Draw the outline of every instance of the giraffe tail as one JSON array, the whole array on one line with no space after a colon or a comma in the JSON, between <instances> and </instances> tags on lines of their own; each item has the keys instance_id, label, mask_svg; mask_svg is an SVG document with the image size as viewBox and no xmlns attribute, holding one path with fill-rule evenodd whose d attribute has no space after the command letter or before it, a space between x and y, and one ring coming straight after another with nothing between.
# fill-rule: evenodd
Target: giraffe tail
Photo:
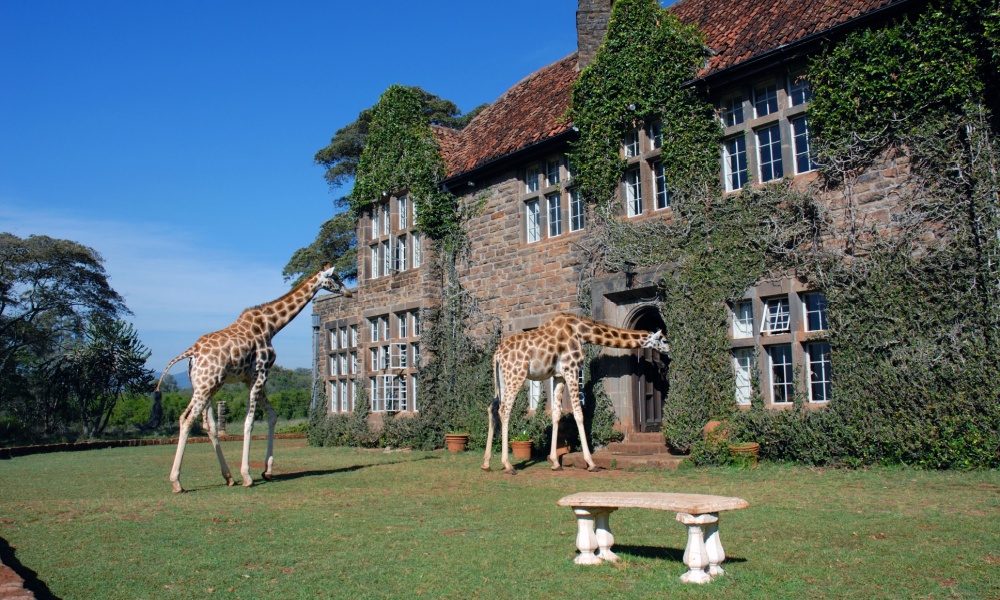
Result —
<instances>
[{"instance_id":1,"label":"giraffe tail","mask_svg":"<svg viewBox=\"0 0 1000 600\"><path fill-rule=\"evenodd\" d=\"M184 358L190 358L195 355L193 347L186 350L186 351L172 359L163 370L155 388L154 394L154 398L160 394L160 388L163 380L173 365Z\"/></svg>"},{"instance_id":2,"label":"giraffe tail","mask_svg":"<svg viewBox=\"0 0 1000 600\"><path fill-rule=\"evenodd\" d=\"M494 430L499 430L501 426L499 411L502 393L503 382L500 368L498 362L494 358L494 384L495 394L492 400L490 410L493 422Z\"/></svg>"}]
</instances>

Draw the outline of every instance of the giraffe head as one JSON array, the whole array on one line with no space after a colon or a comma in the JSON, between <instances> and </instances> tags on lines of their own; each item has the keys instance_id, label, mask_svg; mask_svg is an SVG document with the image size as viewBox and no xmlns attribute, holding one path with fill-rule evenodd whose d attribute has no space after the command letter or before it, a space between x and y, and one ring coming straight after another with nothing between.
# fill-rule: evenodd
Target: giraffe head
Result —
<instances>
[{"instance_id":1,"label":"giraffe head","mask_svg":"<svg viewBox=\"0 0 1000 600\"><path fill-rule=\"evenodd\" d=\"M642 343L641 347L655 350L664 355L669 355L670 347L663 334L659 329L657 331L648 335Z\"/></svg>"},{"instance_id":2,"label":"giraffe head","mask_svg":"<svg viewBox=\"0 0 1000 600\"><path fill-rule=\"evenodd\" d=\"M319 275L319 288L327 290L345 297L352 297L352 293L345 286L333 267L327 265Z\"/></svg>"}]
</instances>

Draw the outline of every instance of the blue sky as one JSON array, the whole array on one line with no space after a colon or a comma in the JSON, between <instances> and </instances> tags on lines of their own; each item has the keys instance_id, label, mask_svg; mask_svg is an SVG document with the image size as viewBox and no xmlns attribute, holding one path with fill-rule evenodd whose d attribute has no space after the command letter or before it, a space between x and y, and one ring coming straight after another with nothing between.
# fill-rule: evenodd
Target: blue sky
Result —
<instances>
[{"instance_id":1,"label":"blue sky","mask_svg":"<svg viewBox=\"0 0 1000 600\"><path fill-rule=\"evenodd\" d=\"M333 214L333 200L345 191L330 190L312 156L393 83L415 85L456 102L463 112L495 99L526 75L575 51L575 0L509 0L499 3L459 1L402 2L258 1L87 2L39 0L0 2L0 229L24 237L34 233L79 241L102 253L112 286L125 297L141 339L152 352L148 367L158 370L203 334L229 325L243 308L275 299L289 289L280 272L293 252L313 240L320 224ZM310 307L274 339L279 364L294 369L312 364Z\"/></svg>"}]
</instances>

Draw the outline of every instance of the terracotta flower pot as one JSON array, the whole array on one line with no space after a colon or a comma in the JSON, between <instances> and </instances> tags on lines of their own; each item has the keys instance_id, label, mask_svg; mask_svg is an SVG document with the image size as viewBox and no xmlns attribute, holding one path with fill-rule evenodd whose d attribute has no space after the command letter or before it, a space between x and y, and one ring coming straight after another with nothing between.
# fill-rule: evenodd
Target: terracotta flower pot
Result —
<instances>
[{"instance_id":1,"label":"terracotta flower pot","mask_svg":"<svg viewBox=\"0 0 1000 600\"><path fill-rule=\"evenodd\" d=\"M717 444L725 441L728 436L728 422L724 420L713 420L708 421L703 428L703 436L706 442L710 444Z\"/></svg>"},{"instance_id":2,"label":"terracotta flower pot","mask_svg":"<svg viewBox=\"0 0 1000 600\"><path fill-rule=\"evenodd\" d=\"M445 437L446 445L449 451L453 453L458 452L465 452L470 434L446 434Z\"/></svg>"},{"instance_id":3,"label":"terracotta flower pot","mask_svg":"<svg viewBox=\"0 0 1000 600\"><path fill-rule=\"evenodd\" d=\"M532 450L533 441L530 440L526 441L510 441L513 458L518 459L530 459Z\"/></svg>"},{"instance_id":4,"label":"terracotta flower pot","mask_svg":"<svg viewBox=\"0 0 1000 600\"><path fill-rule=\"evenodd\" d=\"M728 448L733 459L738 463L746 464L753 469L757 464L759 453L759 443L751 442L730 444Z\"/></svg>"}]
</instances>

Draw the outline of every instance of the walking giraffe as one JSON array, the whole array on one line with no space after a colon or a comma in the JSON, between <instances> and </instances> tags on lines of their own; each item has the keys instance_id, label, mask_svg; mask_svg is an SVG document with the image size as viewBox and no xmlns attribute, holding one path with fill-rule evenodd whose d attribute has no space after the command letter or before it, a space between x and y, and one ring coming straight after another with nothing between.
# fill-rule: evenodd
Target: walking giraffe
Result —
<instances>
[{"instance_id":1,"label":"walking giraffe","mask_svg":"<svg viewBox=\"0 0 1000 600\"><path fill-rule=\"evenodd\" d=\"M181 415L178 443L170 478L175 493L183 492L179 477L186 442L195 419L201 413L221 466L223 476L231 487L234 482L221 450L210 400L224 383L243 382L249 389L249 402L245 421L241 473L243 486L252 486L252 479L249 469L249 449L256 405L259 400L267 413L269 426L264 478L270 480L273 463L273 443L276 414L264 395L267 373L274 363L276 355L271 342L272 338L300 312L322 288L348 297L352 296L333 269L327 266L277 300L244 310L235 322L226 328L200 337L191 347L168 363L156 387L157 395L164 376L175 363L189 357L189 372L193 393L190 403Z\"/></svg>"},{"instance_id":2,"label":"walking giraffe","mask_svg":"<svg viewBox=\"0 0 1000 600\"><path fill-rule=\"evenodd\" d=\"M617 348L649 348L664 354L669 353L669 345L660 331L654 332L630 330L613 327L584 317L561 312L537 329L516 334L501 341L494 355L493 364L496 396L488 410L489 427L483 469L489 471L495 420L498 412L502 430L502 451L501 460L507 473L516 474L508 459L509 418L517 395L525 380L542 381L554 376L556 383L552 405L552 438L549 458L553 471L562 469L557 454L558 423L561 416L562 392L564 387L568 390L574 416L580 436L584 458L590 471L598 470L592 458L586 439L578 388L579 374L585 357L583 347L584 343Z\"/></svg>"}]
</instances>

